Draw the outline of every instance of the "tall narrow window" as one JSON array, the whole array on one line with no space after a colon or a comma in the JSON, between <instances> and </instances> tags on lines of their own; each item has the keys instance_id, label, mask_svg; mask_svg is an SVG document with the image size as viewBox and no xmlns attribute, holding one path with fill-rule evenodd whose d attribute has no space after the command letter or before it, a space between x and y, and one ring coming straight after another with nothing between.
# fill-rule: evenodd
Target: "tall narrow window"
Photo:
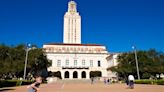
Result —
<instances>
[{"instance_id":1,"label":"tall narrow window","mask_svg":"<svg viewBox=\"0 0 164 92\"><path fill-rule=\"evenodd\" d=\"M61 60L58 60L57 63L57 67L60 67L61 65Z\"/></svg>"},{"instance_id":2,"label":"tall narrow window","mask_svg":"<svg viewBox=\"0 0 164 92\"><path fill-rule=\"evenodd\" d=\"M82 60L82 66L85 66L85 60Z\"/></svg>"},{"instance_id":3,"label":"tall narrow window","mask_svg":"<svg viewBox=\"0 0 164 92\"><path fill-rule=\"evenodd\" d=\"M74 60L74 66L77 66L77 60Z\"/></svg>"},{"instance_id":4,"label":"tall narrow window","mask_svg":"<svg viewBox=\"0 0 164 92\"><path fill-rule=\"evenodd\" d=\"M93 67L93 60L90 60L90 67Z\"/></svg>"},{"instance_id":5,"label":"tall narrow window","mask_svg":"<svg viewBox=\"0 0 164 92\"><path fill-rule=\"evenodd\" d=\"M66 60L66 66L69 66L69 60Z\"/></svg>"},{"instance_id":6,"label":"tall narrow window","mask_svg":"<svg viewBox=\"0 0 164 92\"><path fill-rule=\"evenodd\" d=\"M98 67L101 67L101 63L102 62L98 61Z\"/></svg>"}]
</instances>

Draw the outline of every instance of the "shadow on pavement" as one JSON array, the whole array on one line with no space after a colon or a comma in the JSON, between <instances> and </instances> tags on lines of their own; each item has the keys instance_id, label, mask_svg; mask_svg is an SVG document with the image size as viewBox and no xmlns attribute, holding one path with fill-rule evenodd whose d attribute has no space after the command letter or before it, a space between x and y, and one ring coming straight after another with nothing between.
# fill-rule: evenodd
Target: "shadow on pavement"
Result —
<instances>
[{"instance_id":1,"label":"shadow on pavement","mask_svg":"<svg viewBox=\"0 0 164 92\"><path fill-rule=\"evenodd\" d=\"M14 90L16 89L8 88L2 88L1 90L0 88L0 92L5 92L10 90Z\"/></svg>"}]
</instances>

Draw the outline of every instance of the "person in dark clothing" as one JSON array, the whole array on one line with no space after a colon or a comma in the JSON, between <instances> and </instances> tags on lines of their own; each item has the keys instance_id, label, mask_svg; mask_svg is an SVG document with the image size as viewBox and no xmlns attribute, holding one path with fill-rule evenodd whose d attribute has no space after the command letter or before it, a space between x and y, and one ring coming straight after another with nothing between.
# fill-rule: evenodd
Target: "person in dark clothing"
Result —
<instances>
[{"instance_id":1,"label":"person in dark clothing","mask_svg":"<svg viewBox=\"0 0 164 92\"><path fill-rule=\"evenodd\" d=\"M125 81L126 85L130 85L129 84L128 78L125 78Z\"/></svg>"},{"instance_id":2,"label":"person in dark clothing","mask_svg":"<svg viewBox=\"0 0 164 92\"><path fill-rule=\"evenodd\" d=\"M91 78L91 84L95 83L94 82L94 78L92 76Z\"/></svg>"},{"instance_id":3,"label":"person in dark clothing","mask_svg":"<svg viewBox=\"0 0 164 92\"><path fill-rule=\"evenodd\" d=\"M110 82L110 79L107 79L107 83L109 86Z\"/></svg>"}]
</instances>

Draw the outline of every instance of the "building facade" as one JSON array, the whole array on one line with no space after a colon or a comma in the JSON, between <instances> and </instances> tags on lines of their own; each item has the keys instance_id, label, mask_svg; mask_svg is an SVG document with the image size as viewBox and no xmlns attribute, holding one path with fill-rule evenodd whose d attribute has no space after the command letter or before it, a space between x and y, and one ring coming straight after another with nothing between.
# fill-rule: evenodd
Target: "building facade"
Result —
<instances>
[{"instance_id":1,"label":"building facade","mask_svg":"<svg viewBox=\"0 0 164 92\"><path fill-rule=\"evenodd\" d=\"M43 47L46 53L48 59L52 61L52 67L51 65L48 69L48 71L55 72L60 72L61 74L62 79L88 79L93 76L92 75L93 72L99 72L98 76L101 77L108 77L108 73L107 69L109 66L109 64L107 58L110 54L109 53L104 45L92 44L81 44L81 17L77 11L76 7L76 3L74 1L70 1L68 4L68 11L65 13L64 18L63 43L54 43L44 44Z\"/></svg>"},{"instance_id":2,"label":"building facade","mask_svg":"<svg viewBox=\"0 0 164 92\"><path fill-rule=\"evenodd\" d=\"M91 76L91 72L95 71L99 71L100 73L100 77L107 77L107 70L108 64L106 58L109 55L107 51L106 50L105 46L93 44L45 44L43 48L45 48L45 52L47 52L47 58L51 60L52 60L52 66L48 68L48 71L55 72L59 71L61 74L62 79L89 79Z\"/></svg>"},{"instance_id":3,"label":"building facade","mask_svg":"<svg viewBox=\"0 0 164 92\"><path fill-rule=\"evenodd\" d=\"M122 53L110 53L110 55L106 57L108 64L108 68L115 66L119 65L118 64L118 56ZM110 71L112 70L108 70L107 73L108 78L110 78L115 80L119 79L117 77L117 73L115 72Z\"/></svg>"}]
</instances>

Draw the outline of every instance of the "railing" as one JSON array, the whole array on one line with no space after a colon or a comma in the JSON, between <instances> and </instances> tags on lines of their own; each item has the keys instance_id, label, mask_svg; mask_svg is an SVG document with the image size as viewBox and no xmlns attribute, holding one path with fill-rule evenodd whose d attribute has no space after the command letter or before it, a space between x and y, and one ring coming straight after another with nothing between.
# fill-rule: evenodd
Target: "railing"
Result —
<instances>
[{"instance_id":1,"label":"railing","mask_svg":"<svg viewBox=\"0 0 164 92\"><path fill-rule=\"evenodd\" d=\"M62 69L89 69L89 67L85 67L84 65L84 67L76 66L66 66L64 67L63 65Z\"/></svg>"}]
</instances>

